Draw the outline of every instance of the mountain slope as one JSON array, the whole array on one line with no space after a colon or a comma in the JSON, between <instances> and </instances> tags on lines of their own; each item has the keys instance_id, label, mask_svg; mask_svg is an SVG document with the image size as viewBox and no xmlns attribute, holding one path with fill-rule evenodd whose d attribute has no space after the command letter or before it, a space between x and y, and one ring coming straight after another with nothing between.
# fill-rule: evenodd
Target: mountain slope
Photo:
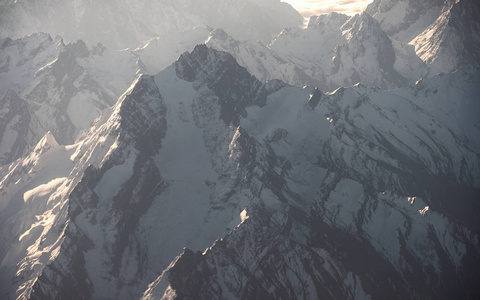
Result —
<instances>
[{"instance_id":1,"label":"mountain slope","mask_svg":"<svg viewBox=\"0 0 480 300\"><path fill-rule=\"evenodd\" d=\"M206 247L237 222L238 214L222 214L217 218L209 215L218 215L221 210L211 212L209 202L226 195L222 185L217 192L218 196L210 195L219 176L211 165L210 157L216 140L225 150L224 138L235 136L235 129L228 124L237 122L245 109L236 103L255 100L261 103L267 94L261 83L236 64L230 54L213 52L204 46L195 49L191 56L186 56L156 77L142 76L118 103L109 116L105 115L81 143L67 149L68 156L63 166L74 166L60 179L50 182L43 172L35 171L41 181L46 180L45 188L32 188L36 181L22 171L29 169L23 166L30 162L39 167L50 164L34 161L48 161L40 150L35 151L37 159L20 160L3 171L4 182L1 187L6 199L5 210L10 212L10 217L1 220L17 229L5 233L14 246L3 249L12 264L2 265L5 274L13 275L11 268L17 265L16 294L28 297L60 297L75 290L80 297L111 297L112 286L117 287L116 297L125 298L140 295L159 270L165 268L186 243ZM31 228L45 228L39 233L28 230L18 242L19 231L28 229L29 219L20 217L25 214L24 209L30 214L51 216L50 221L32 223ZM200 152L183 163L178 157L189 157L185 152L194 147L200 150L199 143L211 143ZM186 213L183 218L170 212L181 210L179 206L198 207L200 211ZM216 130L207 131L214 136L204 142L200 121ZM203 106L190 113L191 104L177 102L177 96ZM26 194L32 194L36 209L22 203ZM194 229L208 225L212 229L199 236ZM177 234L163 226L178 223ZM15 256L29 248L26 258ZM164 258L158 261L158 253L164 253ZM158 222L159 211L165 220ZM55 174L56 165L47 174ZM179 162L172 166L170 157ZM195 203L200 196L203 204ZM179 180L186 174L191 174L188 178ZM99 270L100 265L111 266ZM47 258L40 253L50 253ZM51 240L50 235L59 235ZM218 165L222 169L229 167ZM185 179L191 187L185 185Z\"/></svg>"},{"instance_id":2,"label":"mountain slope","mask_svg":"<svg viewBox=\"0 0 480 300\"><path fill-rule=\"evenodd\" d=\"M434 23L427 28L410 43L415 46L417 54L420 58L429 64L431 74L436 74L440 72L451 72L464 65L478 65L480 62L480 23L478 19L480 12L480 6L477 1L463 0L455 3L441 14Z\"/></svg>"},{"instance_id":3,"label":"mountain slope","mask_svg":"<svg viewBox=\"0 0 480 300\"><path fill-rule=\"evenodd\" d=\"M453 105L436 99L451 99L452 95L442 94L441 89L454 89L460 99L470 99L452 106L478 110L479 69L469 69L461 72L424 81L413 87L390 93L360 86L341 90L330 96L313 91L310 101L294 101L300 98L298 89L285 88L268 98L266 106L247 109L247 116L240 122L250 146L242 147L251 160L268 161L270 168L251 173L250 189L259 198L244 210L241 224L202 253L185 249L144 294L143 299L228 299L359 298L383 299L387 297L447 299L476 297L480 293L474 282L479 278L479 227L475 216L478 211L478 148L473 134L460 138L462 130L448 129L450 118L457 114L436 111L433 107ZM463 124L468 127L479 122L477 117ZM267 158L257 154L263 149L267 149ZM441 195L446 190L455 191L447 195ZM440 153L448 157L438 159ZM302 126L304 121L312 127Z\"/></svg>"},{"instance_id":4,"label":"mountain slope","mask_svg":"<svg viewBox=\"0 0 480 300\"><path fill-rule=\"evenodd\" d=\"M337 297L382 299L396 289L398 298L476 297L480 294L474 281L479 277L480 230L476 217L480 187L478 133L479 116L473 113L463 118L464 111L478 111L480 72L476 67L424 80L414 86L390 92L358 85L325 95L313 87L298 88L275 80L263 84L236 63L231 55L199 45L190 53L182 54L178 61L155 76L142 75L110 110L106 111L79 144L61 147L48 133L30 155L0 170L3 179L0 183L2 224L1 239L9 241L2 248L2 285L13 277L13 285L1 292L12 297L42 298L69 297L104 299L159 298L254 298Z\"/></svg>"}]
</instances>

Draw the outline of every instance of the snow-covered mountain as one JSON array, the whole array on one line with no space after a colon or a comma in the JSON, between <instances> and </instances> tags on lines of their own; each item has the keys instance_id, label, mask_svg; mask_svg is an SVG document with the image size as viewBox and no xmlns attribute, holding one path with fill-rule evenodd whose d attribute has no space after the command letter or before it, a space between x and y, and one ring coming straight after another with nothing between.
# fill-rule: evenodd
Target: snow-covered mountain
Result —
<instances>
[{"instance_id":1,"label":"snow-covered mountain","mask_svg":"<svg viewBox=\"0 0 480 300\"><path fill-rule=\"evenodd\" d=\"M133 48L148 39L168 34L192 29L197 26L210 26L214 28L222 28L238 39L243 40L248 39L268 42L285 27L300 27L303 22L302 16L288 4L277 0L170 0L152 1L148 0L96 1L89 0L73 1L51 0L47 1L29 0L9 1L0 5L0 36L9 36L13 38L19 38L37 32L46 32L53 36L57 35L62 36L67 42L74 42L79 39L85 41L88 46L93 46L100 42L110 49L116 49Z\"/></svg>"},{"instance_id":2,"label":"snow-covered mountain","mask_svg":"<svg viewBox=\"0 0 480 300\"><path fill-rule=\"evenodd\" d=\"M413 86L390 92L358 85L325 95L314 87L301 88L274 81L263 84L236 63L231 55L201 45L155 76L142 75L110 110L105 111L82 141L72 146L59 146L49 132L29 155L1 169L1 237L2 283L14 281L1 292L8 297L47 298L77 297L98 299L167 298L227 299L325 297L367 298L382 299L396 289L398 298L431 298L476 297L480 293L475 282L479 275L480 231L476 217L480 184L478 139L480 70L474 67L422 81Z\"/></svg>"},{"instance_id":3,"label":"snow-covered mountain","mask_svg":"<svg viewBox=\"0 0 480 300\"><path fill-rule=\"evenodd\" d=\"M363 84L387 87L396 87L415 82L428 74L432 76L440 72L449 72L464 64L478 64L477 52L479 43L477 13L478 7L474 1L464 0L458 2L434 0L429 2L412 0L397 1L375 0L361 16L348 17L337 13L311 17L307 28L299 29L300 21L289 8L287 4L276 1L229 1L228 8L220 2L214 12L203 11L209 6L202 2L177 1L120 3L114 5L98 2L79 1L76 6L69 2L38 4L35 0L4 3L1 7L4 15L3 36L20 37L26 34L41 31L58 34L68 41L73 42L80 38L92 47L100 41L110 49L129 46L131 50L150 39L147 45L155 43L168 50L153 56L154 63L162 60L162 69L155 69L153 73L161 70L182 53L192 48L195 44L205 42L203 30L219 29L229 35L239 45L211 43L214 48L229 52L254 75L261 79L279 79L292 84L313 84L324 90L332 91L345 84L356 83L360 77ZM101 13L103 17L94 19L103 21L105 26L96 26L84 20ZM261 26L245 16L264 20ZM269 31L263 38L258 38L259 30ZM261 40L264 45L272 44L266 48L254 40ZM56 14L77 16L58 18ZM393 66L386 66L385 61L394 61ZM283 28L293 26L286 29L270 43ZM215 14L208 17L209 23L202 19L209 14ZM357 36L367 37L360 42ZM93 28L80 29L79 25ZM49 13L40 14L44 8ZM430 73L425 65L431 65ZM363 48L371 49L365 54ZM368 16L372 16L377 22L372 21ZM63 23L57 29L56 23ZM17 26L17 22L22 22L22 26ZM390 48L390 38L394 52ZM340 59L342 51L345 58ZM387 78L381 78L387 72Z\"/></svg>"},{"instance_id":4,"label":"snow-covered mountain","mask_svg":"<svg viewBox=\"0 0 480 300\"><path fill-rule=\"evenodd\" d=\"M233 195L246 188L255 196L242 213L242 223L206 250L185 249L144 294L143 299L232 299L363 298L427 298L444 299L477 297L479 292L474 282L479 278L478 197L478 117L459 120L454 115L463 116L464 112L441 112L432 107L449 106L475 111L479 110L478 95L479 69L467 69L454 74L423 81L412 87L390 92L358 86L327 95L310 88L302 89L286 86L267 98L265 106L251 106L240 122L239 136L242 140L237 168L248 185L235 188ZM454 123L473 129L472 135L459 128L451 129ZM446 90L453 92L463 104L455 103Z\"/></svg>"},{"instance_id":5,"label":"snow-covered mountain","mask_svg":"<svg viewBox=\"0 0 480 300\"><path fill-rule=\"evenodd\" d=\"M419 1L415 0L392 1L388 0L376 0L367 7L366 11L378 21L381 27L391 38L403 43L408 43L414 46L417 55L428 65L430 74L434 75L442 72L451 72L464 65L478 65L480 61L479 55L480 49L480 25L478 17L480 10L480 6L476 0L460 0L456 1L446 0Z\"/></svg>"},{"instance_id":6,"label":"snow-covered mountain","mask_svg":"<svg viewBox=\"0 0 480 300\"><path fill-rule=\"evenodd\" d=\"M334 13L311 18L307 28L303 29L292 29L284 30L268 47L287 60L295 65L306 74L316 80L318 87L325 91L332 91L343 86L350 86L358 83L385 88L393 88L407 85L419 79L427 72L423 63L415 54L413 47L390 39L388 35L381 29L380 24L367 13L365 12L349 18L345 15Z\"/></svg>"},{"instance_id":7,"label":"snow-covered mountain","mask_svg":"<svg viewBox=\"0 0 480 300\"><path fill-rule=\"evenodd\" d=\"M416 52L420 58L429 64L430 71L434 74L441 72L450 72L457 69L460 66L471 64L480 64L480 21L478 17L480 14L480 4L476 1L462 0L455 3L441 14L435 22L413 40L410 43L415 46Z\"/></svg>"},{"instance_id":8,"label":"snow-covered mountain","mask_svg":"<svg viewBox=\"0 0 480 300\"><path fill-rule=\"evenodd\" d=\"M195 45L204 43L209 47L218 50L230 53L237 61L242 66L246 68L253 75L263 82L275 79L279 79L288 83L302 86L306 84L317 85L322 84L304 73L296 64L281 56L260 42L248 40L241 41L234 38L222 29L214 29L207 27L196 27L196 28L178 33L155 38L136 48L134 52L144 64L146 71L150 74L155 74L167 67L178 58L181 53L192 50Z\"/></svg>"},{"instance_id":9,"label":"snow-covered mountain","mask_svg":"<svg viewBox=\"0 0 480 300\"><path fill-rule=\"evenodd\" d=\"M100 115L101 111L111 106L133 81L138 72L143 71L142 63L136 54L130 50L114 51L106 49L101 45L88 49L82 40L66 45L60 37L53 39L47 34L35 34L16 40L6 38L0 42L0 93L3 97L0 106L2 113L2 133L0 137L0 165L10 163L32 147L49 131L54 135L58 142L65 145L73 142L83 130L88 130L94 119Z\"/></svg>"},{"instance_id":10,"label":"snow-covered mountain","mask_svg":"<svg viewBox=\"0 0 480 300\"><path fill-rule=\"evenodd\" d=\"M384 31L391 37L404 43L408 43L421 33L436 20L446 6L450 5L455 1L449 0L429 0L425 1L413 0L376 0L367 6L365 11L377 20Z\"/></svg>"},{"instance_id":11,"label":"snow-covered mountain","mask_svg":"<svg viewBox=\"0 0 480 300\"><path fill-rule=\"evenodd\" d=\"M5 0L0 7L0 299L312 299L480 299L480 221L480 132L479 5L473 1L375 0L365 12L351 17L335 13L311 17L306 28L299 28L302 20L290 6L277 0L123 1L65 1ZM63 35L54 38L37 30Z\"/></svg>"},{"instance_id":12,"label":"snow-covered mountain","mask_svg":"<svg viewBox=\"0 0 480 300\"><path fill-rule=\"evenodd\" d=\"M151 71L159 71L164 68L181 53L190 49L196 44L205 43L212 48L230 53L234 56L238 63L263 82L275 79L279 79L287 83L297 85L314 85L325 91L332 91L343 86L350 86L360 82L366 85L390 88L405 86L422 78L427 72L426 65L415 54L414 47L391 39L383 32L378 23L366 13L350 18L344 15L334 13L311 18L307 29L286 28L267 46L259 42L237 40L223 30L198 27L192 30L153 39L134 51Z\"/></svg>"}]
</instances>

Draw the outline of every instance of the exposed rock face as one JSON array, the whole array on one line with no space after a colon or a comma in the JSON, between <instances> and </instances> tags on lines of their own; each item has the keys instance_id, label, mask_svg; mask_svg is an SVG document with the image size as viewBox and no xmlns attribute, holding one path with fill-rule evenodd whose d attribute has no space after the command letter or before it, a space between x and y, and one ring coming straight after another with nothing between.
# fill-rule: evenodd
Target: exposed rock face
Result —
<instances>
[{"instance_id":1,"label":"exposed rock face","mask_svg":"<svg viewBox=\"0 0 480 300\"><path fill-rule=\"evenodd\" d=\"M26 137L28 133L28 129L30 124L30 114L26 103L16 93L11 90L7 90L0 100L0 166L4 165L21 156L27 148L27 144Z\"/></svg>"},{"instance_id":2,"label":"exposed rock face","mask_svg":"<svg viewBox=\"0 0 480 300\"><path fill-rule=\"evenodd\" d=\"M220 108L220 117L227 125L231 123L238 126L240 117L246 115L245 108L252 105L264 105L266 100L267 92L262 84L244 68L239 66L233 57L229 54L215 50L211 50L204 45L197 45L192 53L182 55L175 64L176 72L178 77L190 82L199 82L200 85L205 85L213 91L219 102Z\"/></svg>"},{"instance_id":3,"label":"exposed rock face","mask_svg":"<svg viewBox=\"0 0 480 300\"><path fill-rule=\"evenodd\" d=\"M337 82L338 86L349 86L360 83L370 86L376 86L384 88L391 88L405 85L407 80L394 69L394 65L396 58L395 50L390 39L387 35L380 27L376 20L365 12L352 18L341 27L347 42L343 44L338 45L335 49L332 61L332 67L330 76L334 78L332 81Z\"/></svg>"}]
</instances>

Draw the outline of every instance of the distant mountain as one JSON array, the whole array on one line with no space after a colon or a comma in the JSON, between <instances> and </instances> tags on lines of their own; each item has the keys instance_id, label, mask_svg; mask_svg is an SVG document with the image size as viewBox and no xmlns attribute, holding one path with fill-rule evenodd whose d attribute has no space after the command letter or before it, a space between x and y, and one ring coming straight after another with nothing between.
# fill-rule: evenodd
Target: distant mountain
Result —
<instances>
[{"instance_id":1,"label":"distant mountain","mask_svg":"<svg viewBox=\"0 0 480 300\"><path fill-rule=\"evenodd\" d=\"M1 215L1 237L2 277L13 277L13 286L2 291L11 297L42 298L60 298L75 295L79 298L124 299L190 298L211 299L352 297L382 299L394 289L399 299L420 297L451 298L478 296L480 229L476 220L480 187L478 123L480 69L472 68L422 81L414 86L390 92L358 85L327 95L312 87L299 88L275 80L263 84L236 63L231 55L198 45L192 52L181 55L178 61L155 76L141 76L110 110L105 112L81 142L71 146L59 146L48 133L29 155L0 170Z\"/></svg>"},{"instance_id":2,"label":"distant mountain","mask_svg":"<svg viewBox=\"0 0 480 300\"><path fill-rule=\"evenodd\" d=\"M332 91L343 86L349 86L360 83L370 86L375 86L389 89L407 85L421 78L426 72L423 62L417 58L412 47L390 39L377 22L365 12L350 18L344 15L334 13L311 18L307 28L302 30L294 29L284 30L268 47L313 79L316 86L325 91Z\"/></svg>"},{"instance_id":3,"label":"distant mountain","mask_svg":"<svg viewBox=\"0 0 480 300\"><path fill-rule=\"evenodd\" d=\"M93 46L100 42L111 49L133 48L150 38L161 36L175 32L190 30L197 26L209 26L215 28L222 28L238 39L243 40L247 39L258 40L267 43L285 27L300 27L303 22L302 16L288 4L277 0L172 0L152 1L148 0L94 1L90 0L74 1L51 0L47 1L29 0L11 1L0 5L0 36L8 36L12 38L21 38L26 35L38 32L46 32L53 36L57 35L62 36L67 42L74 42L79 39L85 41L88 46Z\"/></svg>"},{"instance_id":4,"label":"distant mountain","mask_svg":"<svg viewBox=\"0 0 480 300\"><path fill-rule=\"evenodd\" d=\"M408 43L421 33L438 18L445 6L451 5L455 0L429 0L425 1L413 0L376 0L367 6L365 11L378 21L382 29L391 37L404 43Z\"/></svg>"},{"instance_id":5,"label":"distant mountain","mask_svg":"<svg viewBox=\"0 0 480 300\"><path fill-rule=\"evenodd\" d=\"M159 71L164 68L182 52L192 48L195 44L204 43L211 48L227 52L233 55L238 63L263 82L275 79L279 79L287 83L297 85L314 85L325 91L333 91L342 86L350 86L358 83L390 89L414 83L428 73L426 65L415 53L414 47L391 39L383 32L378 23L367 14L351 17L335 13L311 18L308 28L302 29L290 28L283 30L268 47L259 42L237 40L221 29L200 28L153 39L139 47L135 51L149 71Z\"/></svg>"}]
</instances>

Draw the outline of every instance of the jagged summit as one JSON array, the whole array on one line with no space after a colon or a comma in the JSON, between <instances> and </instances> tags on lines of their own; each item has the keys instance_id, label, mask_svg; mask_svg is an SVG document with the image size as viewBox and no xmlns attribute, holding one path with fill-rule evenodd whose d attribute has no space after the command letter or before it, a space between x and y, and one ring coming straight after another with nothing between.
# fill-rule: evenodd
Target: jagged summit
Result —
<instances>
[{"instance_id":1,"label":"jagged summit","mask_svg":"<svg viewBox=\"0 0 480 300\"><path fill-rule=\"evenodd\" d=\"M38 143L35 147L33 151L36 152L40 152L45 150L43 149L56 148L60 147L60 146L53 135L49 130L44 136Z\"/></svg>"},{"instance_id":2,"label":"jagged summit","mask_svg":"<svg viewBox=\"0 0 480 300\"><path fill-rule=\"evenodd\" d=\"M341 27L346 43L338 45L335 49L332 60L331 75L341 82L340 86L351 86L359 82L371 86L378 86L384 88L391 88L405 85L407 80L395 70L394 65L396 58L396 52L389 37L381 28L376 20L367 13L363 12L360 14L356 15L351 18Z\"/></svg>"},{"instance_id":3,"label":"jagged summit","mask_svg":"<svg viewBox=\"0 0 480 300\"><path fill-rule=\"evenodd\" d=\"M362 12L362 13L355 15L342 25L341 29L350 31L345 35L347 41L355 40L359 42L367 41L371 41L373 44L386 43L390 40L386 33L382 30L378 22L373 18L366 12ZM365 46L366 50L369 48ZM381 47L387 47L386 45ZM394 58L391 59L394 61ZM393 48L391 51L393 52Z\"/></svg>"},{"instance_id":4,"label":"jagged summit","mask_svg":"<svg viewBox=\"0 0 480 300\"><path fill-rule=\"evenodd\" d=\"M238 126L239 117L245 114L245 108L251 105L264 105L267 96L267 92L261 82L253 76L243 67L239 66L235 60L230 54L212 49L203 44L196 46L192 52L182 54L179 59L175 64L176 75L180 78L190 82L195 81L206 85L214 91L216 96L219 98L221 119L228 124L232 122Z\"/></svg>"},{"instance_id":5,"label":"jagged summit","mask_svg":"<svg viewBox=\"0 0 480 300\"><path fill-rule=\"evenodd\" d=\"M416 55L413 47L391 39L376 20L366 12L350 17L339 14L327 14L316 17L311 17L310 24L307 28L301 30L295 29L285 29L269 46L280 58L296 64L295 80L314 85L325 91L331 92L340 87L353 85L358 83L390 89L405 86L413 83L426 73L426 67Z\"/></svg>"},{"instance_id":6,"label":"jagged summit","mask_svg":"<svg viewBox=\"0 0 480 300\"><path fill-rule=\"evenodd\" d=\"M204 44L196 45L193 51L183 53L175 63L175 68L178 76L183 79L189 81L200 81L202 80L207 81L218 74L220 68L223 68L225 64L234 67L236 64L234 59L230 54L210 49ZM243 68L245 72L247 71Z\"/></svg>"}]
</instances>

